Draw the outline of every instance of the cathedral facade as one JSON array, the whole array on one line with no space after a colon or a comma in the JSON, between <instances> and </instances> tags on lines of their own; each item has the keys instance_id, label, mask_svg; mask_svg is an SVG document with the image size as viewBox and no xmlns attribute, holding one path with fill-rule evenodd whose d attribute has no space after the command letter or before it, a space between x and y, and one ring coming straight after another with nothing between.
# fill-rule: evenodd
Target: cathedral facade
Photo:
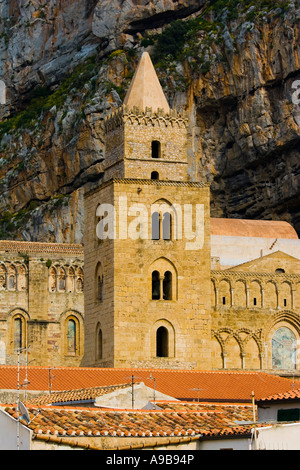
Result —
<instances>
[{"instance_id":1,"label":"cathedral facade","mask_svg":"<svg viewBox=\"0 0 300 470\"><path fill-rule=\"evenodd\" d=\"M208 185L189 180L187 168L188 119L169 108L148 54L144 52L122 107L107 117L104 124L106 141L105 178L101 186L88 190L85 197L86 230L85 237L85 354L83 363L90 366L109 367L143 367L209 369L246 369L294 371L299 368L298 344L300 335L300 240L291 225L285 222L215 219L210 217L210 189Z\"/></svg>"},{"instance_id":2,"label":"cathedral facade","mask_svg":"<svg viewBox=\"0 0 300 470\"><path fill-rule=\"evenodd\" d=\"M300 241L293 227L288 222L221 219L212 218L210 212L210 186L200 181L192 181L189 176L187 155L189 122L187 116L170 109L148 54L144 52L122 107L108 115L104 123L106 145L104 178L98 186L88 186L85 196L85 223L84 246L1 241L0 246L0 364L30 363L43 366L140 367L183 369L236 369L273 371L280 374L297 373L300 367L299 343L300 337Z\"/></svg>"}]
</instances>

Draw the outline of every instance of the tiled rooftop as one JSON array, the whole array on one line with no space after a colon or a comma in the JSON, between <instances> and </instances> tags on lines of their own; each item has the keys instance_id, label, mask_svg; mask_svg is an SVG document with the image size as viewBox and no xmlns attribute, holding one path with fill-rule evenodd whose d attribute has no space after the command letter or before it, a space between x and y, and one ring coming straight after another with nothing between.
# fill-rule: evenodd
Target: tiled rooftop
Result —
<instances>
[{"instance_id":1,"label":"tiled rooftop","mask_svg":"<svg viewBox=\"0 0 300 470\"><path fill-rule=\"evenodd\" d=\"M300 401L300 390L299 388L294 390L288 390L290 391L274 394L270 395L259 400L260 402L285 400L295 400L299 399Z\"/></svg>"},{"instance_id":2,"label":"tiled rooftop","mask_svg":"<svg viewBox=\"0 0 300 470\"><path fill-rule=\"evenodd\" d=\"M64 403L94 401L96 398L118 390L130 387L132 383L127 383L123 384L112 385L103 387L96 387L65 391L52 393L42 394L36 397L26 401L26 404L35 405L39 406L44 405L60 403Z\"/></svg>"},{"instance_id":3,"label":"tiled rooftop","mask_svg":"<svg viewBox=\"0 0 300 470\"><path fill-rule=\"evenodd\" d=\"M12 253L26 252L27 253L57 253L77 255L83 256L83 246L80 244L54 243L32 242L20 241L0 240L0 252L4 252L8 251Z\"/></svg>"},{"instance_id":4,"label":"tiled rooftop","mask_svg":"<svg viewBox=\"0 0 300 470\"><path fill-rule=\"evenodd\" d=\"M293 380L261 372L231 371L207 371L185 370L153 369L108 369L76 367L59 367L51 369L51 388L53 392L78 389L109 386L131 382L131 376L135 376L135 382L144 382L146 386L153 387L153 381L149 376L155 377L155 387L157 391L181 400L198 399L202 401L251 401L251 392L254 391L256 400L271 395L286 392L293 388ZM49 367L27 366L27 378L30 382L27 387L27 391L49 391ZM17 390L17 366L0 366L0 388L4 390ZM20 378L21 390L26 376L26 369L23 365L20 369Z\"/></svg>"},{"instance_id":5,"label":"tiled rooftop","mask_svg":"<svg viewBox=\"0 0 300 470\"><path fill-rule=\"evenodd\" d=\"M231 371L210 371L151 369L116 369L108 368L104 369L98 368L75 368L61 367L51 369L51 388L52 392L109 386L131 382L131 375L135 376L135 382L144 382L146 386L153 387L153 381L149 377L155 378L155 387L157 391L182 400L198 399L202 401L251 401L251 392L254 391L256 399L289 391L293 388L293 380L261 372ZM49 391L49 367L28 366L27 378L30 382L27 387L27 391ZM17 366L0 366L0 388L6 390L17 390ZM23 365L20 369L20 384L24 384L26 370Z\"/></svg>"},{"instance_id":6,"label":"tiled rooftop","mask_svg":"<svg viewBox=\"0 0 300 470\"><path fill-rule=\"evenodd\" d=\"M89 408L47 407L27 407L31 421L34 417L34 420L27 426L36 434L71 437L72 436L100 436L123 437L178 437L203 435L210 436L242 434L249 434L252 424L239 424L239 422L248 422L252 420L252 405L214 404L184 403L178 404L174 403L162 410L108 410L97 410ZM2 405L2 409L12 417L17 418L16 406L10 405L6 406ZM21 420L22 424L26 425L25 421Z\"/></svg>"}]
</instances>

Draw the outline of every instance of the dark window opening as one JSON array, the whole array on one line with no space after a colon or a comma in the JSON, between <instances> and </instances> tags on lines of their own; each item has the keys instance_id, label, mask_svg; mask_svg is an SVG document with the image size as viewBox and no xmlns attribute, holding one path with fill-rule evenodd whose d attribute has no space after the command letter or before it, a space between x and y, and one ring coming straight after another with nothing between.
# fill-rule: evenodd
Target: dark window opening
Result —
<instances>
[{"instance_id":1,"label":"dark window opening","mask_svg":"<svg viewBox=\"0 0 300 470\"><path fill-rule=\"evenodd\" d=\"M98 343L97 352L98 358L100 361L103 357L103 346L102 335L102 331L103 330L99 329L98 334L98 339L97 337Z\"/></svg>"},{"instance_id":2,"label":"dark window opening","mask_svg":"<svg viewBox=\"0 0 300 470\"><path fill-rule=\"evenodd\" d=\"M163 240L171 240L171 230L172 218L170 213L165 213L163 216L162 224Z\"/></svg>"},{"instance_id":3,"label":"dark window opening","mask_svg":"<svg viewBox=\"0 0 300 470\"><path fill-rule=\"evenodd\" d=\"M103 276L99 275L97 281L97 295L98 301L103 302L103 288L104 290Z\"/></svg>"},{"instance_id":4,"label":"dark window opening","mask_svg":"<svg viewBox=\"0 0 300 470\"><path fill-rule=\"evenodd\" d=\"M76 324L74 320L70 320L68 321L67 330L67 348L68 354L75 355L76 353Z\"/></svg>"},{"instance_id":5,"label":"dark window opening","mask_svg":"<svg viewBox=\"0 0 300 470\"><path fill-rule=\"evenodd\" d=\"M226 297L223 297L222 300L224 306L226 303Z\"/></svg>"},{"instance_id":6,"label":"dark window opening","mask_svg":"<svg viewBox=\"0 0 300 470\"><path fill-rule=\"evenodd\" d=\"M155 300L159 300L160 298L160 276L158 271L154 271L152 274L152 299Z\"/></svg>"},{"instance_id":7,"label":"dark window opening","mask_svg":"<svg viewBox=\"0 0 300 470\"><path fill-rule=\"evenodd\" d=\"M298 408L294 408L292 409L279 409L277 413L277 420L280 421L299 421L300 419L300 409Z\"/></svg>"},{"instance_id":8,"label":"dark window opening","mask_svg":"<svg viewBox=\"0 0 300 470\"><path fill-rule=\"evenodd\" d=\"M161 144L160 142L155 140L156 141L152 141L152 158L161 158Z\"/></svg>"},{"instance_id":9,"label":"dark window opening","mask_svg":"<svg viewBox=\"0 0 300 470\"><path fill-rule=\"evenodd\" d=\"M151 174L151 179L154 180L159 180L159 173L157 171L153 171Z\"/></svg>"},{"instance_id":10,"label":"dark window opening","mask_svg":"<svg viewBox=\"0 0 300 470\"><path fill-rule=\"evenodd\" d=\"M170 271L166 271L164 276L163 285L163 299L166 300L172 300L172 274Z\"/></svg>"},{"instance_id":11,"label":"dark window opening","mask_svg":"<svg viewBox=\"0 0 300 470\"><path fill-rule=\"evenodd\" d=\"M158 212L154 212L152 215L152 228L151 226L152 232L152 240L159 240L160 238L160 216Z\"/></svg>"},{"instance_id":12,"label":"dark window opening","mask_svg":"<svg viewBox=\"0 0 300 470\"><path fill-rule=\"evenodd\" d=\"M168 357L169 353L168 348L168 330L164 327L160 327L157 329L156 336L156 356L159 357Z\"/></svg>"},{"instance_id":13,"label":"dark window opening","mask_svg":"<svg viewBox=\"0 0 300 470\"><path fill-rule=\"evenodd\" d=\"M287 305L287 299L285 297L284 302L284 307L288 306Z\"/></svg>"},{"instance_id":14,"label":"dark window opening","mask_svg":"<svg viewBox=\"0 0 300 470\"><path fill-rule=\"evenodd\" d=\"M21 318L16 318L14 321L14 346L15 350L21 349L23 344L23 326Z\"/></svg>"},{"instance_id":15,"label":"dark window opening","mask_svg":"<svg viewBox=\"0 0 300 470\"><path fill-rule=\"evenodd\" d=\"M285 273L285 270L281 268L277 268L275 271L275 273Z\"/></svg>"},{"instance_id":16,"label":"dark window opening","mask_svg":"<svg viewBox=\"0 0 300 470\"><path fill-rule=\"evenodd\" d=\"M257 304L257 299L255 298L254 297L253 302L254 306L258 305Z\"/></svg>"}]
</instances>

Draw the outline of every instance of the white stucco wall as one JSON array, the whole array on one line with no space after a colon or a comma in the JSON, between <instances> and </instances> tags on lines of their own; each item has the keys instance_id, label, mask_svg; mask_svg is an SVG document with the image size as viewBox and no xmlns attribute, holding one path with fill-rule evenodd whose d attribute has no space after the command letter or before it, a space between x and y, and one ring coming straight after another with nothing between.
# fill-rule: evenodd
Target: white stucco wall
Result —
<instances>
[{"instance_id":1,"label":"white stucco wall","mask_svg":"<svg viewBox=\"0 0 300 470\"><path fill-rule=\"evenodd\" d=\"M19 450L30 450L31 442L31 432L25 427L20 423L19 430L19 434L18 431L17 421L4 411L5 410L0 409L0 450L18 450L18 434L19 436Z\"/></svg>"},{"instance_id":2,"label":"white stucco wall","mask_svg":"<svg viewBox=\"0 0 300 470\"><path fill-rule=\"evenodd\" d=\"M247 237L226 236L218 235L211 235L211 257L220 258L220 264L223 268L228 267L236 266L249 261L268 255L277 251L281 251L300 260L300 239L278 239L271 250L270 249L275 240L269 238Z\"/></svg>"},{"instance_id":3,"label":"white stucco wall","mask_svg":"<svg viewBox=\"0 0 300 470\"><path fill-rule=\"evenodd\" d=\"M258 432L257 442L258 450L300 450L300 423L293 423L289 424L278 424L268 427L264 428L260 428Z\"/></svg>"}]
</instances>

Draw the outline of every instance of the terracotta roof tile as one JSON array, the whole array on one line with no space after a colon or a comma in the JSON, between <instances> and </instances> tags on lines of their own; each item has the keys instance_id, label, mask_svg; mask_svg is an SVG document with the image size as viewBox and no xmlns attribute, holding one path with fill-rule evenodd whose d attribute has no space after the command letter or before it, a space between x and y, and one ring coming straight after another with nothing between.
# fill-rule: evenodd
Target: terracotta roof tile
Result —
<instances>
[{"instance_id":1,"label":"terracotta roof tile","mask_svg":"<svg viewBox=\"0 0 300 470\"><path fill-rule=\"evenodd\" d=\"M40 405L62 403L79 402L92 401L96 399L96 398L121 389L130 387L132 383L126 383L124 384L119 384L100 387L85 388L76 390L70 390L59 392L43 394L29 400L28 399L26 403L33 405Z\"/></svg>"},{"instance_id":2,"label":"terracotta roof tile","mask_svg":"<svg viewBox=\"0 0 300 470\"><path fill-rule=\"evenodd\" d=\"M198 399L204 401L251 401L251 391L254 391L256 399L291 390L293 386L293 380L261 372L233 371L207 371L185 370L151 369L116 369L58 367L51 370L53 377L51 383L51 390L56 392L61 391L108 386L130 382L131 374L138 378L138 382L144 382L148 387L153 387L153 380L149 380L150 374L156 379L155 384L156 389L160 392L178 399ZM27 391L49 391L49 367L28 366L27 377L30 383L27 387ZM0 389L17 390L17 366L0 366ZM20 369L20 384L24 383L26 369L23 365ZM196 388L201 390L192 390Z\"/></svg>"},{"instance_id":3,"label":"terracotta roof tile","mask_svg":"<svg viewBox=\"0 0 300 470\"><path fill-rule=\"evenodd\" d=\"M295 400L300 399L300 389L294 389L296 390L291 390L284 392L270 395L259 400L260 402L269 401L289 400Z\"/></svg>"},{"instance_id":4,"label":"terracotta roof tile","mask_svg":"<svg viewBox=\"0 0 300 470\"><path fill-rule=\"evenodd\" d=\"M201 434L210 435L249 433L251 429L251 424L243 426L238 425L237 421L252 421L252 405L221 405L215 406L214 410L209 412L206 404L202 405L198 404L186 410L157 410L153 411L143 410L121 410L108 411L85 408L78 409L74 408L40 407L28 407L29 416L33 421L27 426L36 434L62 436L86 436L90 435L99 436L124 436L147 437L193 436ZM16 407L12 405L2 406L5 412L16 418ZM22 424L26 425L25 421L21 420Z\"/></svg>"},{"instance_id":5,"label":"terracotta roof tile","mask_svg":"<svg viewBox=\"0 0 300 470\"><path fill-rule=\"evenodd\" d=\"M15 241L7 240L0 240L0 252L7 251L14 253L14 252L39 253L57 253L77 255L83 256L84 249L81 244L48 243L38 242Z\"/></svg>"},{"instance_id":6,"label":"terracotta roof tile","mask_svg":"<svg viewBox=\"0 0 300 470\"><path fill-rule=\"evenodd\" d=\"M297 233L289 222L281 221L258 220L240 219L211 218L210 221L212 235L234 236L249 237L255 237L292 239L298 239Z\"/></svg>"}]
</instances>

